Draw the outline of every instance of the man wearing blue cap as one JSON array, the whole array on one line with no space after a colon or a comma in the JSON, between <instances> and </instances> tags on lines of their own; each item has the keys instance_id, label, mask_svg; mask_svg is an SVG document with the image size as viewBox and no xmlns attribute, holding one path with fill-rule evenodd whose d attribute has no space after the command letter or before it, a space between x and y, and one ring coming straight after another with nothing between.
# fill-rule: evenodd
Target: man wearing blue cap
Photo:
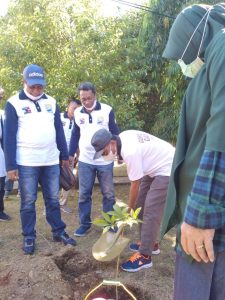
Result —
<instances>
[{"instance_id":1,"label":"man wearing blue cap","mask_svg":"<svg viewBox=\"0 0 225 300\"><path fill-rule=\"evenodd\" d=\"M54 241L75 246L76 244L75 240L69 237L65 230L66 225L61 219L60 209L58 196L59 190L59 160L63 166L68 164L68 153L67 146L60 116L60 111L55 99L44 93L44 88L46 84L44 72L40 66L32 64L26 67L23 72L24 87L22 91L12 97L7 101L5 111L5 136L6 168L9 179L14 180L19 180L21 196L21 202L20 213L22 228L22 233L24 237L23 246L23 250L25 254L33 254L35 247L36 230L35 232L36 216L35 204L37 197L38 183L41 185L46 209L46 218L52 229L53 237Z\"/></svg>"}]
</instances>

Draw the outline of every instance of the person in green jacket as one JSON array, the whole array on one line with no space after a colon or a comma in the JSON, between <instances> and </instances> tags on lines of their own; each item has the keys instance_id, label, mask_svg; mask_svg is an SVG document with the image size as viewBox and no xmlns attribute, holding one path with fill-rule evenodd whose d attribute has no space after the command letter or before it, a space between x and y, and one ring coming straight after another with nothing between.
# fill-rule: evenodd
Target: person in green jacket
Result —
<instances>
[{"instance_id":1,"label":"person in green jacket","mask_svg":"<svg viewBox=\"0 0 225 300\"><path fill-rule=\"evenodd\" d=\"M174 300L220 300L225 299L225 158L225 138L224 134L225 122L225 2L213 6L207 5L195 5L185 8L177 17L173 23L163 57L177 61L184 75L191 79L183 99L176 148L170 180L161 231L162 236L173 227L177 225L176 263L174 293Z\"/></svg>"}]
</instances>

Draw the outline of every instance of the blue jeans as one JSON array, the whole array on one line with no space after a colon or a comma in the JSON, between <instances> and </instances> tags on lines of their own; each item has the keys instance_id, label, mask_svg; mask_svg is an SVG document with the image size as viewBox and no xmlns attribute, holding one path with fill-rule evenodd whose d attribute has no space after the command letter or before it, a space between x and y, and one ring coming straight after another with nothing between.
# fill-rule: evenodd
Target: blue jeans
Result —
<instances>
[{"instance_id":1,"label":"blue jeans","mask_svg":"<svg viewBox=\"0 0 225 300\"><path fill-rule=\"evenodd\" d=\"M53 165L51 166L32 167L28 166L18 166L19 176L19 182L21 197L21 202L20 213L22 228L22 233L25 238L30 238L35 239L36 235L35 227L36 223L36 216L35 203L37 198L38 184L39 183L42 189L42 191L46 209L46 220L50 225L52 229L53 235L59 235L64 232L66 225L61 219L61 215L58 196L59 190L59 165Z\"/></svg>"},{"instance_id":2,"label":"blue jeans","mask_svg":"<svg viewBox=\"0 0 225 300\"><path fill-rule=\"evenodd\" d=\"M80 224L86 227L91 227L91 215L92 195L93 187L95 182L96 174L100 185L101 192L103 196L102 204L104 213L114 209L113 206L115 202L114 186L113 181L113 163L106 165L95 165L79 162L78 166L79 180L79 197L78 204L79 212Z\"/></svg>"}]
</instances>

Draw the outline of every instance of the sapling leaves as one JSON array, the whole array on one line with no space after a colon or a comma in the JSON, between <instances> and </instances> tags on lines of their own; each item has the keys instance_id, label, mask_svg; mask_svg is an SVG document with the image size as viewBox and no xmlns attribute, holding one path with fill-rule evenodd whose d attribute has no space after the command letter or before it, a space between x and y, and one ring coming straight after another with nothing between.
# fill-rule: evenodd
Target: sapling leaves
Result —
<instances>
[{"instance_id":1,"label":"sapling leaves","mask_svg":"<svg viewBox=\"0 0 225 300\"><path fill-rule=\"evenodd\" d=\"M113 229L118 228L122 226L126 226L127 225L131 227L135 224L142 222L138 217L139 214L141 210L141 208L137 208L136 210L131 209L129 213L129 208L126 204L122 203L119 204L121 205L115 204L114 203L113 210L106 213L107 212L101 212L102 214L102 218L98 218L92 221L93 224L99 227L103 227L103 232L107 232L109 229Z\"/></svg>"}]
</instances>

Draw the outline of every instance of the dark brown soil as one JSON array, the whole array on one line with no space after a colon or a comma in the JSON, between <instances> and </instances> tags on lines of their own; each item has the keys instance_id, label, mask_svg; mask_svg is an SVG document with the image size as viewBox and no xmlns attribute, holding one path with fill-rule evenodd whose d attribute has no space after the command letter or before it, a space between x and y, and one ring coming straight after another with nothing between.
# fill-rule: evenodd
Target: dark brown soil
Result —
<instances>
[{"instance_id":1,"label":"dark brown soil","mask_svg":"<svg viewBox=\"0 0 225 300\"><path fill-rule=\"evenodd\" d=\"M136 273L128 273L119 269L117 274L117 259L110 262L99 262L94 259L91 252L92 247L94 243L99 237L101 233L100 229L93 226L89 234L85 237L81 238L77 238L77 247L65 246L59 243L53 243L50 228L45 219L43 212L43 202L41 193L40 192L37 204L37 248L34 255L30 256L24 255L21 249L22 245L22 240L19 215L19 200L14 194L5 202L6 212L10 214L13 219L9 222L0 222L0 300L76 300L84 300L90 291L100 284L105 280L109 281L113 280L119 282L135 295L136 299L141 300L172 300L172 295L174 264L174 253L173 249L174 237L174 232L171 232L162 242L160 246L161 250L160 255L152 257L153 263L153 267ZM93 299L98 296L104 296L110 299L124 300L132 299L122 286L109 286L104 284L88 297L88 300ZM78 227L77 202L78 193L74 190L71 194L68 205L73 209L73 214L68 214L62 213L63 219L67 225L67 231L72 237L74 229ZM101 196L97 185L94 190L93 199L93 209L92 214L93 218L99 217L101 209ZM125 203L128 197L129 185L116 185L116 195L118 199L123 199ZM137 227L125 230L132 241L138 238L138 232ZM120 263L127 259L132 253L126 248L120 258Z\"/></svg>"}]
</instances>

